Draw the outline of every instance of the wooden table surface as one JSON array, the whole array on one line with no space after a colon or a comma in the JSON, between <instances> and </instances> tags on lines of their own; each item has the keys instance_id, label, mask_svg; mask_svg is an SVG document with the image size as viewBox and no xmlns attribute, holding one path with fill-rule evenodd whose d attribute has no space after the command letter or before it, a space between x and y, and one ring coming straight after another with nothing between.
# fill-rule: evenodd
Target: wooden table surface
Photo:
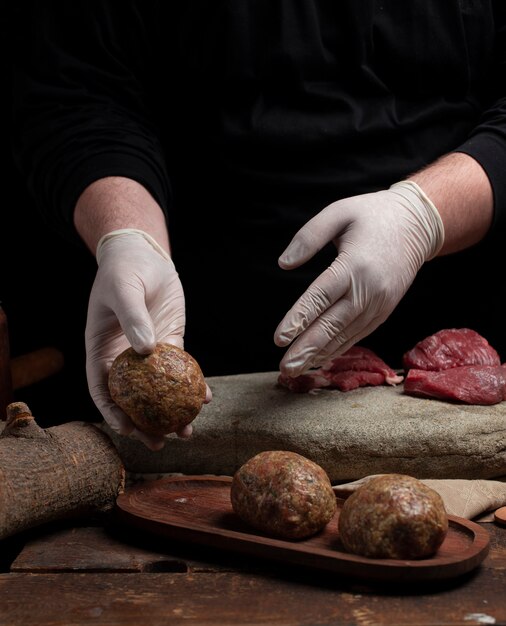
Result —
<instances>
[{"instance_id":1,"label":"wooden table surface","mask_svg":"<svg viewBox=\"0 0 506 626\"><path fill-rule=\"evenodd\" d=\"M110 514L98 518L40 528L0 543L0 625L70 626L84 624L166 625L287 624L372 626L378 624L413 626L420 624L445 625L506 624L506 528L490 523L483 524L491 536L491 551L479 568L459 579L407 586L396 584L381 586L317 571L289 567L186 544L178 546L169 540L143 534L136 530L118 527Z\"/></svg>"}]
</instances>

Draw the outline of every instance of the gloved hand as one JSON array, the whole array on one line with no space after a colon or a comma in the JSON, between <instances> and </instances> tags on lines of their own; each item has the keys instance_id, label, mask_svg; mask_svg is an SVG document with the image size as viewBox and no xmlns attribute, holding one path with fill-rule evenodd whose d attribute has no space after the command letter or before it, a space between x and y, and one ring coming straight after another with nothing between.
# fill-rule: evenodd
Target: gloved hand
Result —
<instances>
[{"instance_id":1,"label":"gloved hand","mask_svg":"<svg viewBox=\"0 0 506 626\"><path fill-rule=\"evenodd\" d=\"M444 241L444 227L437 209L416 183L408 180L393 185L387 190L347 198L329 205L298 231L280 258L279 265L284 269L293 269L306 262L328 243L332 241L338 250L338 257L309 287L285 316L275 331L274 342L283 347L293 342L280 363L280 371L287 376L296 376L342 353L370 333L386 320L404 295L424 262L436 256Z\"/></svg>"},{"instance_id":2,"label":"gloved hand","mask_svg":"<svg viewBox=\"0 0 506 626\"><path fill-rule=\"evenodd\" d=\"M94 402L111 428L120 434L133 436L155 451L163 447L165 439L148 435L136 429L133 423L111 399L108 388L108 373L113 360L122 351L131 345L139 354L149 354L158 342L167 342L182 348L185 325L185 303L183 289L173 262L168 254L145 232L133 229L123 229L106 234L99 242L96 256L98 264L97 274L91 291L85 336L87 358L86 367L89 390ZM177 434L188 437L193 430L189 424ZM208 401L211 394L208 388Z\"/></svg>"}]
</instances>

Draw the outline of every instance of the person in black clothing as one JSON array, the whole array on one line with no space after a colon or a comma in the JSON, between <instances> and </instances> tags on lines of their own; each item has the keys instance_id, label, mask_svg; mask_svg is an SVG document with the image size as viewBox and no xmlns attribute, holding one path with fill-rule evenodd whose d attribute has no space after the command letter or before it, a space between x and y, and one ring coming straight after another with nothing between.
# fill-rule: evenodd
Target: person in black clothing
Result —
<instances>
[{"instance_id":1,"label":"person in black clothing","mask_svg":"<svg viewBox=\"0 0 506 626\"><path fill-rule=\"evenodd\" d=\"M209 375L279 368L293 377L363 341L396 366L412 343L445 326L490 324L488 338L498 341L503 332L490 330L501 316L497 288L484 296L476 290L495 285L506 216L506 5L500 0L330 1L326 0L141 2L129 0L119 3L91 1L20 3L14 16L14 158L48 223L96 253L98 268L89 303L86 331L87 373L91 396L106 420L117 432L136 436L155 449L164 442L133 430L132 422L110 401L106 381L111 360L128 345L147 354L158 340L176 343L190 351Z\"/></svg>"}]
</instances>

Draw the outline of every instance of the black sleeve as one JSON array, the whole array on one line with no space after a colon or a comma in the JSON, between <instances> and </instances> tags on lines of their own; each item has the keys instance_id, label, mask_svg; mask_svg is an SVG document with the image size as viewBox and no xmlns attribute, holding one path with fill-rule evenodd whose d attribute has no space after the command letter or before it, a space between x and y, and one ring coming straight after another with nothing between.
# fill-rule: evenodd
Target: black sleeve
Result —
<instances>
[{"instance_id":1,"label":"black sleeve","mask_svg":"<svg viewBox=\"0 0 506 626\"><path fill-rule=\"evenodd\" d=\"M488 176L491 183L494 196L494 218L490 233L495 234L506 232L506 4L501 0L496 3L496 38L492 52L493 62L490 74L487 80L492 92L491 103L486 109L481 117L479 124L474 128L465 142L455 150L468 154L481 164Z\"/></svg>"},{"instance_id":2,"label":"black sleeve","mask_svg":"<svg viewBox=\"0 0 506 626\"><path fill-rule=\"evenodd\" d=\"M135 1L110 2L97 0L47 1L19 2L13 12L13 156L37 205L51 224L67 236L77 237L73 224L73 211L79 195L93 181L106 176L120 175L136 180L148 189L166 212L170 195L169 183L150 105L150 97L145 87L146 69L150 67L154 44L148 16L144 14Z\"/></svg>"}]
</instances>

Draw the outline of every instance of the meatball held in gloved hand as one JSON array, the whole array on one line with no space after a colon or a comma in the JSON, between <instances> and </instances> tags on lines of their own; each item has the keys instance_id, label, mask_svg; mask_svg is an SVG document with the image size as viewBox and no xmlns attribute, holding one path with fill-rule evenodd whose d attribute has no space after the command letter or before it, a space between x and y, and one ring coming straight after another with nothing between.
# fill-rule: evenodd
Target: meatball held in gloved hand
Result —
<instances>
[{"instance_id":1,"label":"meatball held in gloved hand","mask_svg":"<svg viewBox=\"0 0 506 626\"><path fill-rule=\"evenodd\" d=\"M329 205L299 230L279 260L282 269L293 269L305 263L327 244L333 241L338 253L337 258L310 286L283 318L274 335L275 344L282 347L290 345L280 364L281 374L294 377L339 355L376 329L392 312L406 292L424 262L436 256L444 241L444 227L438 211L418 185L411 180L395 184L387 190L344 199Z\"/></svg>"},{"instance_id":2,"label":"meatball held in gloved hand","mask_svg":"<svg viewBox=\"0 0 506 626\"><path fill-rule=\"evenodd\" d=\"M139 355L130 347L115 358L109 373L109 390L114 401L144 434L159 436L180 431L194 419L200 411L206 399L206 384L201 369L193 357L178 347L168 344L158 343L153 352L147 355Z\"/></svg>"},{"instance_id":3,"label":"meatball held in gloved hand","mask_svg":"<svg viewBox=\"0 0 506 626\"><path fill-rule=\"evenodd\" d=\"M97 274L91 291L85 336L87 357L86 366L89 390L94 402L111 428L120 434L133 436L155 451L163 447L165 440L162 435L145 432L136 426L132 420L111 398L108 383L109 370L114 359L122 352L131 346L138 355L148 355L154 351L157 342L171 344L183 349L183 338L185 326L185 304L182 286L172 259L148 233L134 229L121 229L105 235L98 243L96 256L98 264ZM192 426L188 424L177 431L180 436L190 436ZM211 400L211 391L206 387L206 401Z\"/></svg>"}]
</instances>

